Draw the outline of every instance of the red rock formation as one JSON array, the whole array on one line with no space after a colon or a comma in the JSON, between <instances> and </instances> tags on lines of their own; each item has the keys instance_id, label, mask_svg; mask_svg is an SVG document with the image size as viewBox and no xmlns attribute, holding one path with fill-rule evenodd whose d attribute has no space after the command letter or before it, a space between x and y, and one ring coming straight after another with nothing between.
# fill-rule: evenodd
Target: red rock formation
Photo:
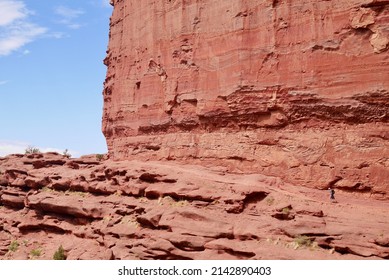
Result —
<instances>
[{"instance_id":1,"label":"red rock formation","mask_svg":"<svg viewBox=\"0 0 389 280\"><path fill-rule=\"evenodd\" d=\"M228 166L230 170L244 172L258 172L279 177L294 184L317 188L332 186L349 191L369 194L377 198L388 198L389 160L389 60L388 56L389 36L389 2L382 0L333 1L329 0L267 0L257 1L235 0L230 1L200 0L181 1L177 0L155 1L114 0L109 46L105 63L108 67L104 93L103 131L106 137L111 158L117 160L129 159L184 160L203 164Z\"/></svg>"},{"instance_id":2,"label":"red rock formation","mask_svg":"<svg viewBox=\"0 0 389 280\"><path fill-rule=\"evenodd\" d=\"M287 184L278 178L255 174L229 174L221 167L211 169L198 166L172 163L129 161L97 161L92 157L70 159L61 155L51 154L14 155L0 159L0 259L52 259L55 251L62 245L68 259L389 259L389 215L386 202L370 200L337 190L336 194L337 204L330 201L328 192Z\"/></svg>"}]
</instances>

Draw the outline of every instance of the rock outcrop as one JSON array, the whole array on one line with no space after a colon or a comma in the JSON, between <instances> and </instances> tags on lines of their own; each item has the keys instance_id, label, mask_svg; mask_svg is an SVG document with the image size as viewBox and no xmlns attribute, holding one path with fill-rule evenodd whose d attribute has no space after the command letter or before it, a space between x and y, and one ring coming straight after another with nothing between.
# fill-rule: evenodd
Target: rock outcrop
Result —
<instances>
[{"instance_id":1,"label":"rock outcrop","mask_svg":"<svg viewBox=\"0 0 389 280\"><path fill-rule=\"evenodd\" d=\"M371 200L338 190L336 194L338 204L330 201L328 192L287 184L278 178L255 174L229 174L224 167L205 168L200 166L155 162L97 160L93 157L71 159L58 154L49 154L13 155L0 159L0 259L52 259L55 252L62 246L67 259L389 259L389 214L387 210L387 202Z\"/></svg>"},{"instance_id":2,"label":"rock outcrop","mask_svg":"<svg viewBox=\"0 0 389 280\"><path fill-rule=\"evenodd\" d=\"M331 187L384 199L388 199L389 159L389 60L388 56L389 38L389 2L382 0L362 0L340 1L323 0L199 1L157 1L113 0L109 47L105 63L108 67L104 93L103 131L106 137L111 159L174 160L197 163L208 166L223 165L235 172L252 172L279 177L292 184L321 189Z\"/></svg>"}]
</instances>

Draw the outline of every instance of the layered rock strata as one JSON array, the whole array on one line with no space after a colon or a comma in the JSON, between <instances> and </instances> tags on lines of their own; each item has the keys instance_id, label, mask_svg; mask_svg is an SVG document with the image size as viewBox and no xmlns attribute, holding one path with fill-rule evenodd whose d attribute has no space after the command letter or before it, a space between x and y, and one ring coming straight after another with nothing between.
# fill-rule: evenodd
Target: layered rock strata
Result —
<instances>
[{"instance_id":1,"label":"layered rock strata","mask_svg":"<svg viewBox=\"0 0 389 280\"><path fill-rule=\"evenodd\" d=\"M110 39L105 63L108 68L104 91L103 131L106 137L111 159L176 160L191 161L207 165L223 165L236 172L255 172L280 177L289 183L318 188L334 187L349 191L372 195L377 198L387 198L389 173L389 59L388 55L389 37L389 2L382 0L353 0L349 1L313 0L272 0L252 1L238 0L224 1L196 0L182 1L178 0L158 1L112 0L114 9L110 25Z\"/></svg>"},{"instance_id":2,"label":"layered rock strata","mask_svg":"<svg viewBox=\"0 0 389 280\"><path fill-rule=\"evenodd\" d=\"M230 174L222 167L206 168L198 166L172 163L129 161L99 161L92 157L73 159L52 153L48 154L16 155L0 158L0 259L52 259L55 252L62 246L66 259L389 259L389 215L386 202L367 199L342 191L336 191L337 204L330 200L328 192L287 184L278 178L255 174Z\"/></svg>"}]
</instances>

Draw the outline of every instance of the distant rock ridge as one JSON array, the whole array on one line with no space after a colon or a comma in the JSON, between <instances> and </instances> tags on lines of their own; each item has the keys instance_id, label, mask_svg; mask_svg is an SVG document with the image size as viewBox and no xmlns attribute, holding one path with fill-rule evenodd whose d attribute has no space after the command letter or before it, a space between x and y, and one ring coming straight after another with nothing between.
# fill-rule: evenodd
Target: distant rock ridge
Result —
<instances>
[{"instance_id":1,"label":"distant rock ridge","mask_svg":"<svg viewBox=\"0 0 389 280\"><path fill-rule=\"evenodd\" d=\"M111 159L172 160L197 163L208 166L223 165L235 172L255 172L280 177L289 183L316 188L336 187L347 191L371 194L377 198L384 198L388 192L389 166L389 2L380 0L333 1L329 0L227 1L208 0L198 1L157 1L113 0L114 11L111 19L108 51L104 62L108 67L104 90L103 132L106 138Z\"/></svg>"}]
</instances>

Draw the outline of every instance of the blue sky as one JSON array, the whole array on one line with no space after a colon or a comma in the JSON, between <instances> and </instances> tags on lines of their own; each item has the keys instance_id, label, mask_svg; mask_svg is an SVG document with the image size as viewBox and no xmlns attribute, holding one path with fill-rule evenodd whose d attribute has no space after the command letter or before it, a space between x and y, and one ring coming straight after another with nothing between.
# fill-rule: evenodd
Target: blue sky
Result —
<instances>
[{"instance_id":1,"label":"blue sky","mask_svg":"<svg viewBox=\"0 0 389 280\"><path fill-rule=\"evenodd\" d=\"M109 20L112 10L108 0L0 0L0 157L10 153L23 152L28 145L37 147L42 151L63 151L67 148L73 156L106 152L106 143L101 131L102 101L102 92L106 69L102 61L106 55L109 27Z\"/></svg>"}]
</instances>

